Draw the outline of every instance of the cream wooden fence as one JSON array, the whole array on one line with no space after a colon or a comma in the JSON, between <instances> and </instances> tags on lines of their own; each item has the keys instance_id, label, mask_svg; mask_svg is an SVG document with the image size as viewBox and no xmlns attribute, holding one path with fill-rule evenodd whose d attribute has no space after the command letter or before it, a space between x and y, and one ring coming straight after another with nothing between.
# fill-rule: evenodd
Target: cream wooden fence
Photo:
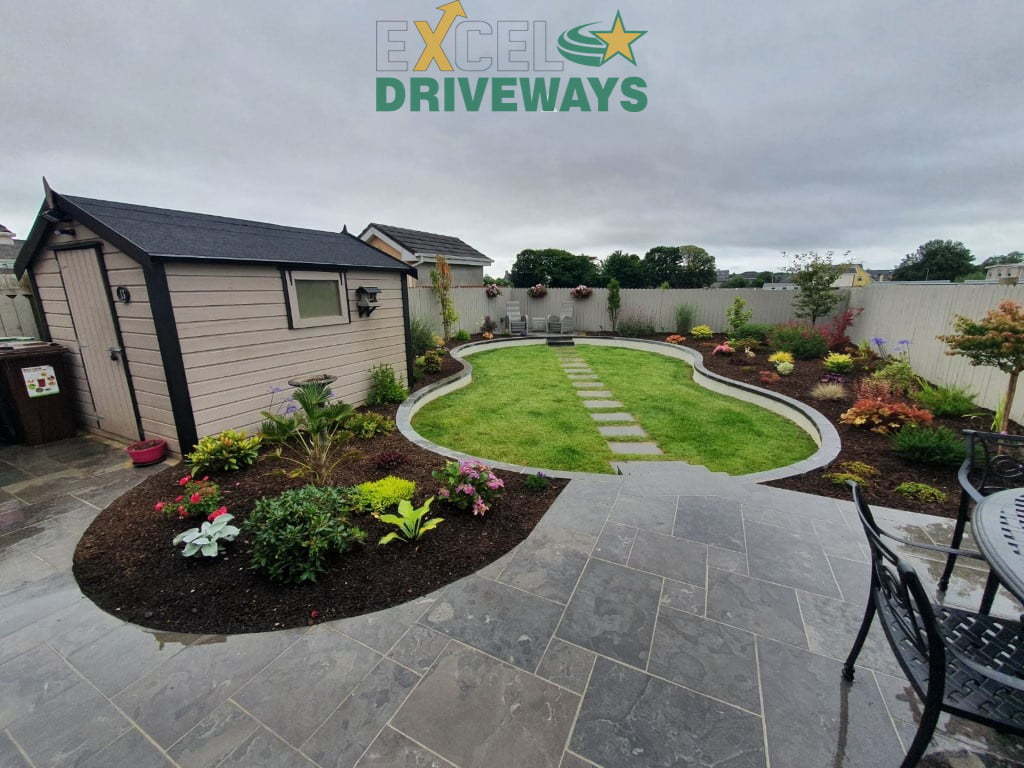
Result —
<instances>
[{"instance_id":1,"label":"cream wooden fence","mask_svg":"<svg viewBox=\"0 0 1024 768\"><path fill-rule=\"evenodd\" d=\"M38 337L38 332L32 305L33 299L31 292L26 286L18 282L12 274L2 273L0 277L0 336L25 336Z\"/></svg>"}]
</instances>

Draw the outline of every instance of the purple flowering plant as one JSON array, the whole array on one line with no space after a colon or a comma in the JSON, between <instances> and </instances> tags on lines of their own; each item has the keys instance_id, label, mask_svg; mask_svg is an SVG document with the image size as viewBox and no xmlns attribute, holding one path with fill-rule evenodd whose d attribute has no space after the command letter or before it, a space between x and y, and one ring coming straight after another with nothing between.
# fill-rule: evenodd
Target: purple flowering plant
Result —
<instances>
[{"instance_id":1,"label":"purple flowering plant","mask_svg":"<svg viewBox=\"0 0 1024 768\"><path fill-rule=\"evenodd\" d=\"M504 482L485 464L475 461L449 461L442 470L435 470L431 475L442 484L436 495L439 499L461 510L470 511L475 515L484 515L490 508L494 501L504 493Z\"/></svg>"}]
</instances>

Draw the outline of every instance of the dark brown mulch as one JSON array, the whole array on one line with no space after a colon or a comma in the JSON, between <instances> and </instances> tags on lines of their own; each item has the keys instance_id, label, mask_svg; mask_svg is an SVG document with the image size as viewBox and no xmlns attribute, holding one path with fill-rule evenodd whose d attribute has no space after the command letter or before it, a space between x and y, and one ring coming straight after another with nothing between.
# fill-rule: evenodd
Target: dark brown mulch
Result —
<instances>
[{"instance_id":1,"label":"dark brown mulch","mask_svg":"<svg viewBox=\"0 0 1024 768\"><path fill-rule=\"evenodd\" d=\"M498 471L508 490L485 517L475 517L436 502L431 509L446 521L416 544L393 543L379 548L375 542L391 528L365 514L355 522L368 533L367 542L337 559L316 583L294 586L277 585L249 567L250 552L244 533L220 559L183 558L171 544L172 537L198 522L178 520L153 510L157 501L174 499L183 470L175 466L152 476L104 510L85 533L74 555L74 572L82 591L106 611L140 625L166 631L221 634L264 631L353 616L392 606L428 593L474 572L508 552L529 534L568 481L554 479L544 493L526 491L523 475ZM332 481L341 487L393 474L417 482L416 503L434 494L438 486L430 472L443 466L445 459L411 444L397 432L352 444L362 455L338 468ZM230 511L242 525L255 500L305 483L279 474L280 461L266 457L249 469L210 477L220 484ZM407 463L389 470L376 467L376 455L388 451L401 452Z\"/></svg>"}]
</instances>

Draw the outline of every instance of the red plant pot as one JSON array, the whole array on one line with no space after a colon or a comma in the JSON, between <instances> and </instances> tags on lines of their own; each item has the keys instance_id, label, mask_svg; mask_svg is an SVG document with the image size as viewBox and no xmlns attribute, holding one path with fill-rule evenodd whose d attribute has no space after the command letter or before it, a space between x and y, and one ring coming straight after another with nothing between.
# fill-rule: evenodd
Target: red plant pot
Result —
<instances>
[{"instance_id":1,"label":"red plant pot","mask_svg":"<svg viewBox=\"0 0 1024 768\"><path fill-rule=\"evenodd\" d=\"M130 444L126 449L135 466L146 466L158 463L163 460L167 452L167 444L165 440L161 439L150 439Z\"/></svg>"}]
</instances>

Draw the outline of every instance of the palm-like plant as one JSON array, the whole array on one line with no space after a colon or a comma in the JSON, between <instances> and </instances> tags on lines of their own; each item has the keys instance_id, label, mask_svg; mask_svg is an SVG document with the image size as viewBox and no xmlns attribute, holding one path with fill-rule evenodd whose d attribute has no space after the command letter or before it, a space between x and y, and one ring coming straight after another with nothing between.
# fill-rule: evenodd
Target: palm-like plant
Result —
<instances>
[{"instance_id":1,"label":"palm-like plant","mask_svg":"<svg viewBox=\"0 0 1024 768\"><path fill-rule=\"evenodd\" d=\"M284 416L265 412L276 442L282 443L289 439L294 441L293 451L286 453L282 444L271 455L291 465L292 469L285 472L291 477L308 479L315 485L328 485L334 471L339 464L353 457L358 452L352 451L335 452L337 447L351 439L352 433L344 427L353 414L352 406L340 401L331 402L331 390L322 384L309 383L298 387L293 397L301 410L296 416Z\"/></svg>"}]
</instances>

